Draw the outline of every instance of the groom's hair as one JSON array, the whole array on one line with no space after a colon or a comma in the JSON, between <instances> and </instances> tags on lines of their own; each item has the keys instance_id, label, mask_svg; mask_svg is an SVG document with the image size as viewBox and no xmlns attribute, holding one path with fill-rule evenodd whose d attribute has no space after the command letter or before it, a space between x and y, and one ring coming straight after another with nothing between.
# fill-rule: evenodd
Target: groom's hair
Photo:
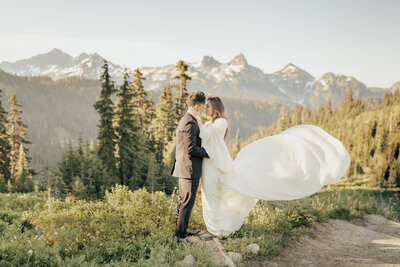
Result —
<instances>
[{"instance_id":1,"label":"groom's hair","mask_svg":"<svg viewBox=\"0 0 400 267\"><path fill-rule=\"evenodd\" d=\"M205 94L204 93L200 91L197 91L190 94L187 99L187 103L188 107L194 107L194 105L199 104L204 104L206 100Z\"/></svg>"}]
</instances>

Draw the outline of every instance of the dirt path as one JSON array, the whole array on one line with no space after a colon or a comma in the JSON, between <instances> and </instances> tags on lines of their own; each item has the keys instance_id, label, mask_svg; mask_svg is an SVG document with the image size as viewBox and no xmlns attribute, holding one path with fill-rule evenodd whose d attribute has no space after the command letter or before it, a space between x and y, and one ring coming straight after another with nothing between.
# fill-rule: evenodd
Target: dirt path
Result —
<instances>
[{"instance_id":1,"label":"dirt path","mask_svg":"<svg viewBox=\"0 0 400 267\"><path fill-rule=\"evenodd\" d=\"M375 215L369 215L363 220L350 222L339 220L330 220L326 223L321 223L314 226L312 232L315 237L303 236L294 240L290 241L289 246L284 250L280 256L270 261L251 261L242 263L243 266L351 266L400 266L400 223L388 220L381 216Z\"/></svg>"}]
</instances>

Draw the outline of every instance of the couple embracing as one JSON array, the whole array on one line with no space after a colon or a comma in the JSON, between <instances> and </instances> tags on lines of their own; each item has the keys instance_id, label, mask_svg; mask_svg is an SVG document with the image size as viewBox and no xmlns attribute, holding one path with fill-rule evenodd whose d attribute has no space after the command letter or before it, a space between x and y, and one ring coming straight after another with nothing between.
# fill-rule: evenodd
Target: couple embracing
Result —
<instances>
[{"instance_id":1,"label":"couple embracing","mask_svg":"<svg viewBox=\"0 0 400 267\"><path fill-rule=\"evenodd\" d=\"M341 142L317 126L309 125L300 125L294 126L276 135L262 138L251 143L243 148L233 161L230 155L226 143L228 124L223 103L220 97L210 97L206 98L204 93L198 91L189 95L187 99L188 111L180 120L176 130L176 149L174 166L171 174L179 179L179 192L176 215L176 235L179 242L187 242L188 223L201 179L201 188L203 217L208 231L215 235L227 235L240 229L246 217L255 205L259 199L268 200L291 200L301 198L315 193L325 185L337 182L346 172L350 164L350 156ZM209 120L203 125L201 116L204 110Z\"/></svg>"}]
</instances>

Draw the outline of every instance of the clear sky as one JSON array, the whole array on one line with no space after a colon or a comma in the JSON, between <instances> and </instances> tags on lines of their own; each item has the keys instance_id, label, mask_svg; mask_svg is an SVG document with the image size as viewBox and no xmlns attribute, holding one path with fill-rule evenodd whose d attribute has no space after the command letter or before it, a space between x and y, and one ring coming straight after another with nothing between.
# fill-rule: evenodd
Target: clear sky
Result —
<instances>
[{"instance_id":1,"label":"clear sky","mask_svg":"<svg viewBox=\"0 0 400 267\"><path fill-rule=\"evenodd\" d=\"M250 64L258 67L267 73L274 72L290 62L317 77L328 71L353 76L368 86L389 87L400 79L400 0L331 0L290 0L261 1L213 0L189 1L163 0L157 1L111 0L68 0L64 1L50 0L0 0L0 61L14 61L32 56L39 53L45 53L56 47L76 56L82 52L96 52L114 63L128 67L157 66L175 63L180 59L192 62L201 60L204 55L212 56L221 62L227 62L239 53L243 53Z\"/></svg>"}]
</instances>

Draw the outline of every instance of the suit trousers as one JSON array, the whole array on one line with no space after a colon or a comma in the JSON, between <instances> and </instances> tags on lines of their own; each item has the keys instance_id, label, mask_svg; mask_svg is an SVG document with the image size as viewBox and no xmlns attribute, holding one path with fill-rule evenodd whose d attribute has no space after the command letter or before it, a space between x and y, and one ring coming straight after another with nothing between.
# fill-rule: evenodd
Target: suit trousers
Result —
<instances>
[{"instance_id":1,"label":"suit trousers","mask_svg":"<svg viewBox=\"0 0 400 267\"><path fill-rule=\"evenodd\" d=\"M176 231L175 235L180 238L185 238L187 234L187 231L190 215L195 202L196 195L199 184L200 178L179 178L179 192L177 204L176 215Z\"/></svg>"}]
</instances>

